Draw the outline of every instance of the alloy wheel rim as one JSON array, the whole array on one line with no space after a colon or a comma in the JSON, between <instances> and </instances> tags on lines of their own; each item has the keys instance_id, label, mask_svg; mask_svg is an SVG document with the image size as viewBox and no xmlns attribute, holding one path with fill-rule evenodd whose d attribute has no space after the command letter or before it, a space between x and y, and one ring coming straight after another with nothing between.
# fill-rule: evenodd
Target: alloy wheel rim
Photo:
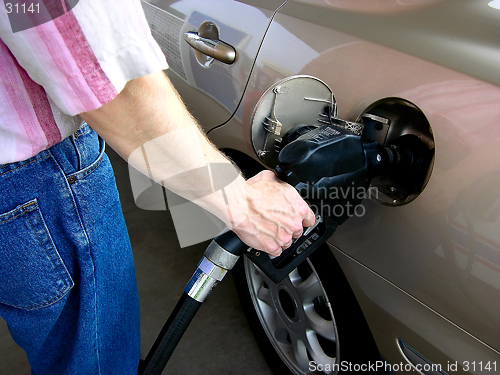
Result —
<instances>
[{"instance_id":1,"label":"alloy wheel rim","mask_svg":"<svg viewBox=\"0 0 500 375\"><path fill-rule=\"evenodd\" d=\"M320 279L309 259L291 273L280 284L275 284L250 261L245 258L246 277L252 301L262 326L276 351L288 368L296 375L319 373L333 374L339 351L338 335L335 322L330 303Z\"/></svg>"}]
</instances>

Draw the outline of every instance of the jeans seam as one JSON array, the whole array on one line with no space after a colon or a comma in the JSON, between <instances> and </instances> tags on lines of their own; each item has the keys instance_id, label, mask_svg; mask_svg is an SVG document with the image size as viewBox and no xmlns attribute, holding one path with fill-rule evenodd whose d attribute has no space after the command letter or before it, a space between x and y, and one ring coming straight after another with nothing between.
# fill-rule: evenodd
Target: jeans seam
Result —
<instances>
[{"instance_id":1,"label":"jeans seam","mask_svg":"<svg viewBox=\"0 0 500 375\"><path fill-rule=\"evenodd\" d=\"M76 131L73 134L73 138L76 139L90 132L92 129L90 126L82 124L80 128ZM85 130L80 133L80 132L82 129L86 129Z\"/></svg>"},{"instance_id":2,"label":"jeans seam","mask_svg":"<svg viewBox=\"0 0 500 375\"><path fill-rule=\"evenodd\" d=\"M36 199L28 203L17 207L10 211L5 213L5 214L0 215L0 223L9 223L9 222L14 220L20 216L23 215L28 212L30 212L33 210L26 210L29 206L36 205ZM15 214L16 215L12 217L7 219L3 219L3 216L6 216L15 211L19 211L19 213Z\"/></svg>"},{"instance_id":3,"label":"jeans seam","mask_svg":"<svg viewBox=\"0 0 500 375\"><path fill-rule=\"evenodd\" d=\"M45 307L49 306L55 303L61 299L71 288L65 279L66 274L65 276L61 271L60 267L55 267L58 273L60 278L65 284L64 288L53 298L49 301L44 302L46 303L36 305L26 310L31 310ZM46 248L39 236L38 232L35 228L33 224L32 220L28 214L27 217L27 218L32 230L36 234L38 241L43 249L48 258L53 262L49 253L48 253ZM45 224L42 217L42 224L45 226ZM27 213L24 209L24 213ZM41 213L40 211L40 217ZM66 271L67 273L67 268Z\"/></svg>"},{"instance_id":4,"label":"jeans seam","mask_svg":"<svg viewBox=\"0 0 500 375\"><path fill-rule=\"evenodd\" d=\"M75 196L70 184L67 180L69 176L76 176L81 173L85 173L85 177L92 172L88 172L89 168L93 172L102 162L104 159L104 146L96 161L84 170L67 176L62 168L54 157L53 158L56 165L62 175L66 180L66 187L74 209L75 214L78 219L80 229L85 237L86 247L91 260L92 267L93 281L94 313L96 318L94 326L95 334L95 347L97 359L97 366L99 375L101 375L100 361L97 320L97 298L96 293L97 283L96 276L94 259L92 256L92 251L88 233L81 216ZM102 141L103 145L104 141ZM81 177L77 179L83 178Z\"/></svg>"},{"instance_id":5,"label":"jeans seam","mask_svg":"<svg viewBox=\"0 0 500 375\"><path fill-rule=\"evenodd\" d=\"M26 163L23 163L17 167L13 169L9 169L9 170L2 173L0 173L0 177L6 175L6 174L17 170L35 162L39 161L40 160L44 160L42 159L47 158L51 155L43 155Z\"/></svg>"},{"instance_id":6,"label":"jeans seam","mask_svg":"<svg viewBox=\"0 0 500 375\"><path fill-rule=\"evenodd\" d=\"M93 172L101 165L104 160L105 148L105 142L101 140L100 143L102 143L102 149L96 160L90 165L87 167L74 173L67 175L66 178L72 177L73 176L77 181L86 177ZM80 156L78 152L79 158Z\"/></svg>"},{"instance_id":7,"label":"jeans seam","mask_svg":"<svg viewBox=\"0 0 500 375\"><path fill-rule=\"evenodd\" d=\"M14 217L7 219L4 220L0 219L0 223L9 223L9 222L14 220L20 216L24 214L25 214L25 212L21 212L17 214Z\"/></svg>"},{"instance_id":8,"label":"jeans seam","mask_svg":"<svg viewBox=\"0 0 500 375\"><path fill-rule=\"evenodd\" d=\"M83 168L81 155L80 152L80 151L75 141L76 137L77 138L76 134L74 137L71 137L71 142L76 152L77 158L78 171L79 170L81 170ZM77 171L76 173L78 173Z\"/></svg>"}]
</instances>

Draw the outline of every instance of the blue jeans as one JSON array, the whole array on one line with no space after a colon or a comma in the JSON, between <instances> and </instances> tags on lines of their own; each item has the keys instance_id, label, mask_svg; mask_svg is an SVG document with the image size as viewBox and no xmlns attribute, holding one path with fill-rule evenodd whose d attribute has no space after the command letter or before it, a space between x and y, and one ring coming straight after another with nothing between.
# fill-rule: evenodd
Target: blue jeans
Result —
<instances>
[{"instance_id":1,"label":"blue jeans","mask_svg":"<svg viewBox=\"0 0 500 375\"><path fill-rule=\"evenodd\" d=\"M33 374L82 374L86 375L101 374L136 374L140 352L139 321L139 308L133 258L110 163L104 152L104 143L85 123L78 131L60 143L28 160L0 166L0 316L7 322L12 338L26 351Z\"/></svg>"}]
</instances>

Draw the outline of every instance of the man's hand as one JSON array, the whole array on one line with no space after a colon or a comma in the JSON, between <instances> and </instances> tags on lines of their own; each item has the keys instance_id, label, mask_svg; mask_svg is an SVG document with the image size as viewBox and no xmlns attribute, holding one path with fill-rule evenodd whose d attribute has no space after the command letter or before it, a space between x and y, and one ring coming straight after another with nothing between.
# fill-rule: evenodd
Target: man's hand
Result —
<instances>
[{"instance_id":1,"label":"man's hand","mask_svg":"<svg viewBox=\"0 0 500 375\"><path fill-rule=\"evenodd\" d=\"M283 250L291 246L292 239L301 237L304 227L308 227L313 225L315 221L315 215L293 187L279 180L273 172L265 170L247 181L246 189L248 208L246 218L237 226L233 230L243 242L253 248L264 251L274 256L279 256Z\"/></svg>"}]
</instances>

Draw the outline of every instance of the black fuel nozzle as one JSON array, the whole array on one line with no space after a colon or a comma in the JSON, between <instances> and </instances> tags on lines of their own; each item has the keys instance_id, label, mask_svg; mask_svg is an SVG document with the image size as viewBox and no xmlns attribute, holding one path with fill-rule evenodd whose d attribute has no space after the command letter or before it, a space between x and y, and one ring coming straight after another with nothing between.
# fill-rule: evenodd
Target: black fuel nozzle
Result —
<instances>
[{"instance_id":1,"label":"black fuel nozzle","mask_svg":"<svg viewBox=\"0 0 500 375\"><path fill-rule=\"evenodd\" d=\"M311 188L334 189L346 188L347 181L355 187L367 187L374 176L387 175L396 180L410 184L421 179L421 175L427 173L423 161L429 158L429 152L417 136L410 134L403 135L397 138L386 147L374 140L363 138L335 125L324 125L326 126L304 127L308 130L288 142L284 136L283 146L279 154L276 172L279 178L295 187L300 191L307 187ZM299 129L292 129L294 134L298 133ZM328 199L323 193L320 199Z\"/></svg>"},{"instance_id":2,"label":"black fuel nozzle","mask_svg":"<svg viewBox=\"0 0 500 375\"><path fill-rule=\"evenodd\" d=\"M399 155L395 150L386 148L375 141L363 138L335 125L327 125L313 129L297 138L284 146L279 154L276 172L280 179L293 185L314 208L321 207L329 210L320 210L316 212L326 221L333 220L339 225L349 217L348 209L357 205L361 202L373 176L387 173L399 159ZM340 207L346 207L343 213Z\"/></svg>"},{"instance_id":3,"label":"black fuel nozzle","mask_svg":"<svg viewBox=\"0 0 500 375\"><path fill-rule=\"evenodd\" d=\"M305 133L283 147L278 157L278 165L275 170L279 178L295 186L300 182L313 185L323 178L342 175L362 168L365 163L361 137L355 135L339 127L329 125L318 127ZM286 142L286 136L283 141Z\"/></svg>"},{"instance_id":4,"label":"black fuel nozzle","mask_svg":"<svg viewBox=\"0 0 500 375\"><path fill-rule=\"evenodd\" d=\"M266 254L253 250L245 254L275 282L279 282L329 238L342 223L355 214L357 207L369 192L371 178L381 175L399 175L403 178L412 178L414 172L420 169L421 161L419 146L415 140L416 136L404 136L387 148L373 140L363 138L335 125L326 125L322 126L311 126L292 129L293 134L282 139L284 145L279 154L276 172L279 178L295 187L301 195L308 203L317 216L314 228L310 229L288 249L284 251L280 257L271 260Z\"/></svg>"}]
</instances>

